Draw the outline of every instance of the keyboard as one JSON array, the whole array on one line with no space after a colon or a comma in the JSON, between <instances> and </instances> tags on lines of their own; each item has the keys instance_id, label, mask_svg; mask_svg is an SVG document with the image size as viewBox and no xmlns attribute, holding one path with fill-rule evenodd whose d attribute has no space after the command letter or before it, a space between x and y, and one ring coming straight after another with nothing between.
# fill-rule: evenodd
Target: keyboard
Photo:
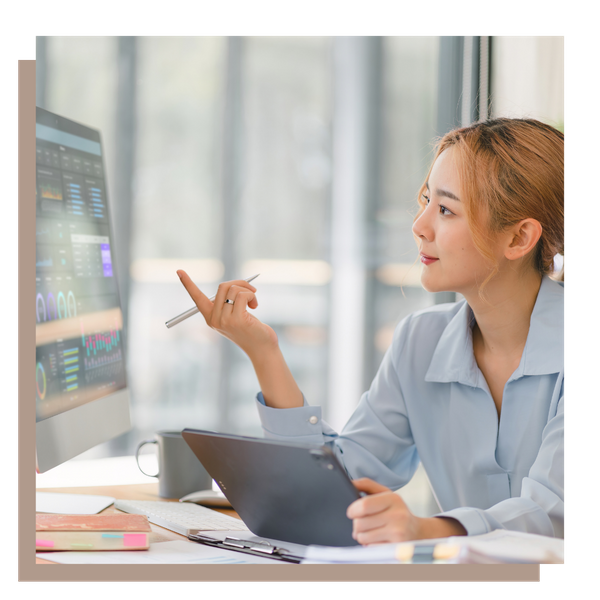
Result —
<instances>
[{"instance_id":1,"label":"keyboard","mask_svg":"<svg viewBox=\"0 0 600 600\"><path fill-rule=\"evenodd\" d=\"M127 513L147 515L149 522L186 536L199 531L248 531L248 529L240 519L230 516L196 504L175 502L122 500L116 499L114 505L117 509Z\"/></svg>"}]
</instances>

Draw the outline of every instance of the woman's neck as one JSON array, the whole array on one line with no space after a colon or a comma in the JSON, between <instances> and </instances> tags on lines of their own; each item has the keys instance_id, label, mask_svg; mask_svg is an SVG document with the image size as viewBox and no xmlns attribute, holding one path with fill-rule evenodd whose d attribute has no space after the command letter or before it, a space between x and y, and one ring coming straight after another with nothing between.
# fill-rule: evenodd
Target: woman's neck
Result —
<instances>
[{"instance_id":1,"label":"woman's neck","mask_svg":"<svg viewBox=\"0 0 600 600\"><path fill-rule=\"evenodd\" d=\"M519 275L513 271L496 276L484 289L484 298L479 297L478 290L464 296L473 311L476 322L473 333L479 348L487 353L505 357L516 354L522 354L529 330L530 319L540 287L542 276L533 270L526 275Z\"/></svg>"}]
</instances>

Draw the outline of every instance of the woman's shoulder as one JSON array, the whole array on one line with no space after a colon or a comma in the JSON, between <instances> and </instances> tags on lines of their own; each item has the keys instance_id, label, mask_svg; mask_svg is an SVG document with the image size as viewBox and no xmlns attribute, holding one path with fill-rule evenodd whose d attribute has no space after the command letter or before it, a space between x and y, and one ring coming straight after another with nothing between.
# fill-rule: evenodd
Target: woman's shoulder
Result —
<instances>
[{"instance_id":1,"label":"woman's shoulder","mask_svg":"<svg viewBox=\"0 0 600 600\"><path fill-rule=\"evenodd\" d=\"M456 302L439 304L421 309L410 314L405 320L410 328L429 327L436 325L444 326L451 322L461 311L469 309L465 300L461 300Z\"/></svg>"},{"instance_id":2,"label":"woman's shoulder","mask_svg":"<svg viewBox=\"0 0 600 600\"><path fill-rule=\"evenodd\" d=\"M435 305L413 312L399 322L395 329L392 344L393 349L397 352L408 349L413 350L416 345L423 350L428 347L433 349L446 329L455 319L464 320L465 330L470 316L470 309L464 299L456 302Z\"/></svg>"}]
</instances>

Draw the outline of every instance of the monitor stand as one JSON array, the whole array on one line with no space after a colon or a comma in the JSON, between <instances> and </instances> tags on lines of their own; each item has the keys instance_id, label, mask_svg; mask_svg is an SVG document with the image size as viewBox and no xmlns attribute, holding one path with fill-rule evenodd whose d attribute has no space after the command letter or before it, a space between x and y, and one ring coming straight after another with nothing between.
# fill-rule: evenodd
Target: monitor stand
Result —
<instances>
[{"instance_id":1,"label":"monitor stand","mask_svg":"<svg viewBox=\"0 0 600 600\"><path fill-rule=\"evenodd\" d=\"M111 497L105 496L82 494L74 494L43 492L36 492L36 512L41 513L66 514L75 515L89 515L96 514L113 504L115 499Z\"/></svg>"}]
</instances>

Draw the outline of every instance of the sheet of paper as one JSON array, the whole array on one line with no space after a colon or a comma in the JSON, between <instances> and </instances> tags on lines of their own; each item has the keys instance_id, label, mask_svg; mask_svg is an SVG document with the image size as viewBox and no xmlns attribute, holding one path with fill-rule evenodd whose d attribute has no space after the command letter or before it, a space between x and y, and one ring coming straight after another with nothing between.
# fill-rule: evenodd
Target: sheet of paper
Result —
<instances>
[{"instance_id":1,"label":"sheet of paper","mask_svg":"<svg viewBox=\"0 0 600 600\"><path fill-rule=\"evenodd\" d=\"M290 564L279 561L227 550L223 550L184 540L152 543L149 550L135 551L73 552L36 552L37 557L62 564L269 564L273 565L282 564Z\"/></svg>"},{"instance_id":2,"label":"sheet of paper","mask_svg":"<svg viewBox=\"0 0 600 600\"><path fill-rule=\"evenodd\" d=\"M564 563L564 540L550 537L505 530L496 530L487 534L464 538L461 543L461 538L452 538L453 542L460 543L462 547L456 562L481 562L487 559L505 563Z\"/></svg>"},{"instance_id":3,"label":"sheet of paper","mask_svg":"<svg viewBox=\"0 0 600 600\"><path fill-rule=\"evenodd\" d=\"M327 563L397 563L395 557L396 543L366 547L362 546L342 547L308 546L302 564Z\"/></svg>"}]
</instances>

